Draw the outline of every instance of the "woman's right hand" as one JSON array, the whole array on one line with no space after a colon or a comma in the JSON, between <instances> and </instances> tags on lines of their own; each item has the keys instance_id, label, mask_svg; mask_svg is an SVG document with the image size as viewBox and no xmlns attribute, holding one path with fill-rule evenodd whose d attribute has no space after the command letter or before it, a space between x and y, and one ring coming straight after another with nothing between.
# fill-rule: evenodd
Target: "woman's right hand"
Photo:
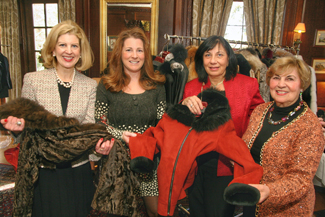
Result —
<instances>
[{"instance_id":1,"label":"woman's right hand","mask_svg":"<svg viewBox=\"0 0 325 217\"><path fill-rule=\"evenodd\" d=\"M204 107L201 100L196 96L186 97L182 102L182 105L186 105L193 114L197 115L201 115L201 111Z\"/></svg>"},{"instance_id":2,"label":"woman's right hand","mask_svg":"<svg viewBox=\"0 0 325 217\"><path fill-rule=\"evenodd\" d=\"M0 121L4 128L16 134L19 134L24 129L25 125L25 120L23 118L19 118L11 116L10 116L6 119L1 119L1 121Z\"/></svg>"},{"instance_id":3,"label":"woman's right hand","mask_svg":"<svg viewBox=\"0 0 325 217\"><path fill-rule=\"evenodd\" d=\"M125 143L129 144L130 137L135 137L138 135L136 133L128 132L129 131L124 131L122 135L122 139L123 139Z\"/></svg>"},{"instance_id":4,"label":"woman's right hand","mask_svg":"<svg viewBox=\"0 0 325 217\"><path fill-rule=\"evenodd\" d=\"M260 199L258 203L261 203L268 198L270 194L270 190L268 186L263 184L249 184L249 185L258 189L260 193Z\"/></svg>"}]
</instances>

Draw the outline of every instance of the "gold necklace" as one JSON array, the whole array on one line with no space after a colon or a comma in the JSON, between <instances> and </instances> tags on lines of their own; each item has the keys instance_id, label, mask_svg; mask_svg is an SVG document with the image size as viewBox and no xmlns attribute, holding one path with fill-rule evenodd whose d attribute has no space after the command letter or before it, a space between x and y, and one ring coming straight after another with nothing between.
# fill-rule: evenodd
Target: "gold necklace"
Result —
<instances>
[{"instance_id":1,"label":"gold necklace","mask_svg":"<svg viewBox=\"0 0 325 217\"><path fill-rule=\"evenodd\" d=\"M215 90L216 88L216 87L222 83L223 83L224 79L223 77L222 81L221 81L215 85L211 83L211 85Z\"/></svg>"}]
</instances>

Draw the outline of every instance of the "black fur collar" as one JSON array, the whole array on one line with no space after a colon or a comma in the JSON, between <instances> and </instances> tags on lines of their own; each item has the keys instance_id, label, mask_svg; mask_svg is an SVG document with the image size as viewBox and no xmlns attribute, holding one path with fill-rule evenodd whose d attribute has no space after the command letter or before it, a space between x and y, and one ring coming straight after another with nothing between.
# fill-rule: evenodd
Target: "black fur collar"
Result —
<instances>
[{"instance_id":1,"label":"black fur collar","mask_svg":"<svg viewBox=\"0 0 325 217\"><path fill-rule=\"evenodd\" d=\"M230 109L227 98L223 94L218 91L214 89L208 89L202 92L202 101L209 103L204 113L199 117L195 117L195 115L189 110L187 106L181 104L177 104L170 108L167 113L171 118L176 120L182 123L187 126L191 126L192 128L198 132L207 131L211 131L216 129L220 126L224 124L231 119ZM197 97L201 98L201 92Z\"/></svg>"}]
</instances>

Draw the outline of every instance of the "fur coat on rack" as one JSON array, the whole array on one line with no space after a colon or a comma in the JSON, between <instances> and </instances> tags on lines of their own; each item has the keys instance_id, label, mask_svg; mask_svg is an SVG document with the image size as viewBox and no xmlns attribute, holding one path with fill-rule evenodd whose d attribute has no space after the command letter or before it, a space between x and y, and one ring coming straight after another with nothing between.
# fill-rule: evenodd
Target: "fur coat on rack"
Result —
<instances>
[{"instance_id":1,"label":"fur coat on rack","mask_svg":"<svg viewBox=\"0 0 325 217\"><path fill-rule=\"evenodd\" d=\"M63 116L58 117L52 114L35 102L24 98L19 98L5 104L0 107L0 118L3 119L12 116L25 119L25 128L22 134L22 140L20 147L18 166L16 177L14 197L14 205L13 216L32 216L32 209L34 184L38 178L40 165L44 165L47 168L54 169L56 164L75 160L86 152L92 152L97 142L101 138L108 140L114 137L107 132L105 126L98 124L85 124L81 125L76 119ZM129 165L130 158L128 153L119 140L115 140L114 145L108 157L104 160L105 164L102 170L97 189L93 199L92 206L95 209L117 215L132 216L137 216L138 199L135 195L134 190L140 186L135 173L130 170Z\"/></svg>"}]
</instances>

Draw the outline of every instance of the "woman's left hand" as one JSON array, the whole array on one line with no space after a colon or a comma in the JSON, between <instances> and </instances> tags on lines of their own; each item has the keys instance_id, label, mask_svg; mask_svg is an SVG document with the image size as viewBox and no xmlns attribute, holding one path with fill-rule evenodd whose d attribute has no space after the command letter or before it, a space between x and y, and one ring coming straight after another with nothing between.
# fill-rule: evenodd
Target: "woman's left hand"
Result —
<instances>
[{"instance_id":1,"label":"woman's left hand","mask_svg":"<svg viewBox=\"0 0 325 217\"><path fill-rule=\"evenodd\" d=\"M270 190L268 186L263 184L249 184L249 185L258 189L260 193L260 199L258 203L262 203L263 201L267 199L270 193Z\"/></svg>"},{"instance_id":2,"label":"woman's left hand","mask_svg":"<svg viewBox=\"0 0 325 217\"><path fill-rule=\"evenodd\" d=\"M112 140L108 140L104 142L103 143L103 138L101 138L97 143L95 149L96 152L103 155L108 155L110 152L114 144L114 138L110 139Z\"/></svg>"}]
</instances>

